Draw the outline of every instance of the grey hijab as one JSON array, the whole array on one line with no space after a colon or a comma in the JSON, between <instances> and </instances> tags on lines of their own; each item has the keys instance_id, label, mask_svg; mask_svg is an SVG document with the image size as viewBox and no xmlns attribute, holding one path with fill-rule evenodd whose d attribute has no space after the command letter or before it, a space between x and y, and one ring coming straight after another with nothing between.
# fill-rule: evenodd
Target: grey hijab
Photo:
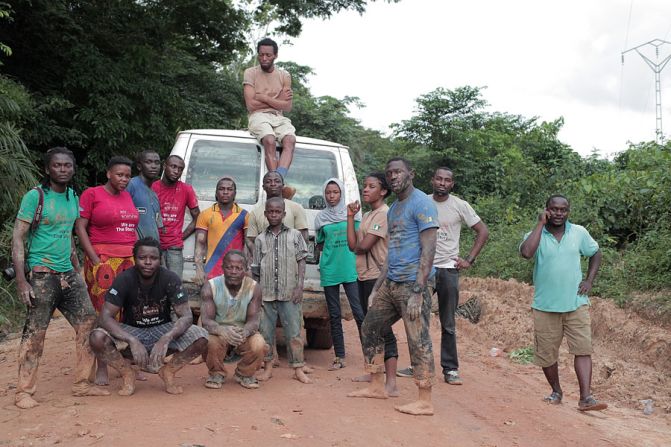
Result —
<instances>
[{"instance_id":1,"label":"grey hijab","mask_svg":"<svg viewBox=\"0 0 671 447\"><path fill-rule=\"evenodd\" d=\"M340 200L337 205L333 206L326 204L326 208L319 212L315 219L315 231L317 231L324 226L329 224L347 221L347 209L344 184L338 178L329 178L324 184L322 190L325 197L325 189L329 183L335 183L339 188L341 192ZM358 212L354 220L360 220L360 216Z\"/></svg>"}]
</instances>

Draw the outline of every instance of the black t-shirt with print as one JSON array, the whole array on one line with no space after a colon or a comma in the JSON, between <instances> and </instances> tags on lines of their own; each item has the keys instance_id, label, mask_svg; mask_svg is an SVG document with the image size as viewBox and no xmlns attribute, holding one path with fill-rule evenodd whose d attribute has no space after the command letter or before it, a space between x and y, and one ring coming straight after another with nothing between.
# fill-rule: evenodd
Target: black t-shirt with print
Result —
<instances>
[{"instance_id":1,"label":"black t-shirt with print","mask_svg":"<svg viewBox=\"0 0 671 447\"><path fill-rule=\"evenodd\" d=\"M152 327L172 321L170 315L172 306L186 302L188 298L182 287L182 282L177 274L163 267L160 268L153 283L149 285L143 285L136 267L131 267L116 278L105 296L105 301L122 308L123 318L122 322L128 325L141 328Z\"/></svg>"}]
</instances>

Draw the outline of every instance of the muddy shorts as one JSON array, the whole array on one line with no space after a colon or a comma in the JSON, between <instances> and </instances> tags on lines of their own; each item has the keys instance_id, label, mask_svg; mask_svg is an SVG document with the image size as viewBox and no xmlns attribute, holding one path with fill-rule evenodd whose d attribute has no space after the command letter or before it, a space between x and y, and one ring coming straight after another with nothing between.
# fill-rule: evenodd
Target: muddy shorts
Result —
<instances>
[{"instance_id":1,"label":"muddy shorts","mask_svg":"<svg viewBox=\"0 0 671 447\"><path fill-rule=\"evenodd\" d=\"M140 328L120 323L121 328L126 332L139 340L149 353L162 336L174 328L174 322L169 322L164 324L145 328ZM188 330L177 339L170 342L168 346L168 351L183 351L190 346L200 338L208 339L209 333L203 328L195 325L191 325ZM95 331L101 331L112 339L118 351L120 351L124 357L133 358L129 346L127 342L115 338L103 328L96 328Z\"/></svg>"},{"instance_id":2,"label":"muddy shorts","mask_svg":"<svg viewBox=\"0 0 671 447\"><path fill-rule=\"evenodd\" d=\"M260 142L266 135L274 135L280 143L286 135L295 135L295 129L290 120L279 113L265 112L257 112L250 115L248 119L248 131Z\"/></svg>"},{"instance_id":3,"label":"muddy shorts","mask_svg":"<svg viewBox=\"0 0 671 447\"><path fill-rule=\"evenodd\" d=\"M535 354L534 363L541 367L549 367L558 361L559 348L565 335L570 355L592 355L591 330L591 323L588 305L583 305L573 312L559 313L545 312L533 309L534 325L534 342Z\"/></svg>"}]
</instances>

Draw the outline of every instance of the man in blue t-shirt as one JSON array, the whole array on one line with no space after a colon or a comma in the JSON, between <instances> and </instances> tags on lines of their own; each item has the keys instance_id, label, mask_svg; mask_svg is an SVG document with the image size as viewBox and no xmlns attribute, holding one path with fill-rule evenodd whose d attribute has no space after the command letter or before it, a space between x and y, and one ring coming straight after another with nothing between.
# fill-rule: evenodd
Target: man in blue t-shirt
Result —
<instances>
[{"instance_id":1,"label":"man in blue t-shirt","mask_svg":"<svg viewBox=\"0 0 671 447\"><path fill-rule=\"evenodd\" d=\"M139 156L137 162L137 167L139 171L139 175L131 179L126 189L131 195L133 202L139 213L139 222L137 226L137 232L138 240L147 237L160 241L159 232L164 230L159 200L157 195L151 188L152 183L159 178L160 172L161 162L159 154L154 151L148 150L142 152Z\"/></svg>"},{"instance_id":2,"label":"man in blue t-shirt","mask_svg":"<svg viewBox=\"0 0 671 447\"><path fill-rule=\"evenodd\" d=\"M432 415L431 390L434 380L435 367L429 330L434 271L433 262L435 253L438 218L436 207L427 195L413 187L414 171L406 159L394 158L388 161L385 172L388 183L397 198L388 211L389 244L386 263L369 299L373 304L366 316L362 328L362 344L366 363L365 370L372 375L370 387L350 393L349 397L387 398L384 381L384 335L396 321L402 318L405 325L414 378L419 390L419 398L416 402L394 407L398 412L414 415Z\"/></svg>"},{"instance_id":3,"label":"man in blue t-shirt","mask_svg":"<svg viewBox=\"0 0 671 447\"><path fill-rule=\"evenodd\" d=\"M584 411L604 410L608 405L597 401L591 394L592 359L591 324L589 312L589 301L587 297L600 265L602 255L597 244L584 227L568 222L570 207L568 199L560 195L553 195L547 200L545 210L539 214L537 226L526 235L520 246L520 253L525 259L535 259L533 278L535 290L532 306L534 319L535 363L542 368L553 392L543 400L551 404L562 403L563 393L560 385L557 359L559 348L565 334L568 343L569 353L575 355L574 364L580 390L579 410ZM587 277L583 281L580 260L582 255L589 258Z\"/></svg>"}]
</instances>

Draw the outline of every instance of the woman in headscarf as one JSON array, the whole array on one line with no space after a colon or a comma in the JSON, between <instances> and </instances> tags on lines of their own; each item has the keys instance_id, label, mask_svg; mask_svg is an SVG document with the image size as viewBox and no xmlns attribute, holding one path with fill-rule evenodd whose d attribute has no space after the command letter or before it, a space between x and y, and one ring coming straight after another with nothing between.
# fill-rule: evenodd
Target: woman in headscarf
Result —
<instances>
[{"instance_id":1,"label":"woman in headscarf","mask_svg":"<svg viewBox=\"0 0 671 447\"><path fill-rule=\"evenodd\" d=\"M356 268L358 275L358 290L363 312L365 317L369 306L369 299L376 281L382 273L387 256L388 248L387 207L385 200L391 193L384 174L380 172L372 172L364 179L362 199L372 209L364 215L358 230L355 230L356 224L355 218L361 209L361 204L357 201L348 204L347 215L348 219L347 236L349 249L356 254ZM398 352L396 339L391 329L383 334L385 342L384 357L386 381L386 392L391 398L399 395L396 379ZM355 381L370 381L370 374L351 379Z\"/></svg>"},{"instance_id":2,"label":"woman in headscarf","mask_svg":"<svg viewBox=\"0 0 671 447\"><path fill-rule=\"evenodd\" d=\"M362 324L364 316L359 298L357 280L356 261L355 254L349 250L347 240L347 210L344 185L338 178L332 178L326 181L323 188L326 208L319 212L315 220L315 229L317 233L317 248L322 252L320 258L320 271L321 285L324 289L330 320L331 333L335 354L335 358L329 370L336 370L345 367L345 346L341 319L342 315L340 303L340 285L344 289L360 334ZM355 225L358 229L359 219L357 215Z\"/></svg>"}]
</instances>

